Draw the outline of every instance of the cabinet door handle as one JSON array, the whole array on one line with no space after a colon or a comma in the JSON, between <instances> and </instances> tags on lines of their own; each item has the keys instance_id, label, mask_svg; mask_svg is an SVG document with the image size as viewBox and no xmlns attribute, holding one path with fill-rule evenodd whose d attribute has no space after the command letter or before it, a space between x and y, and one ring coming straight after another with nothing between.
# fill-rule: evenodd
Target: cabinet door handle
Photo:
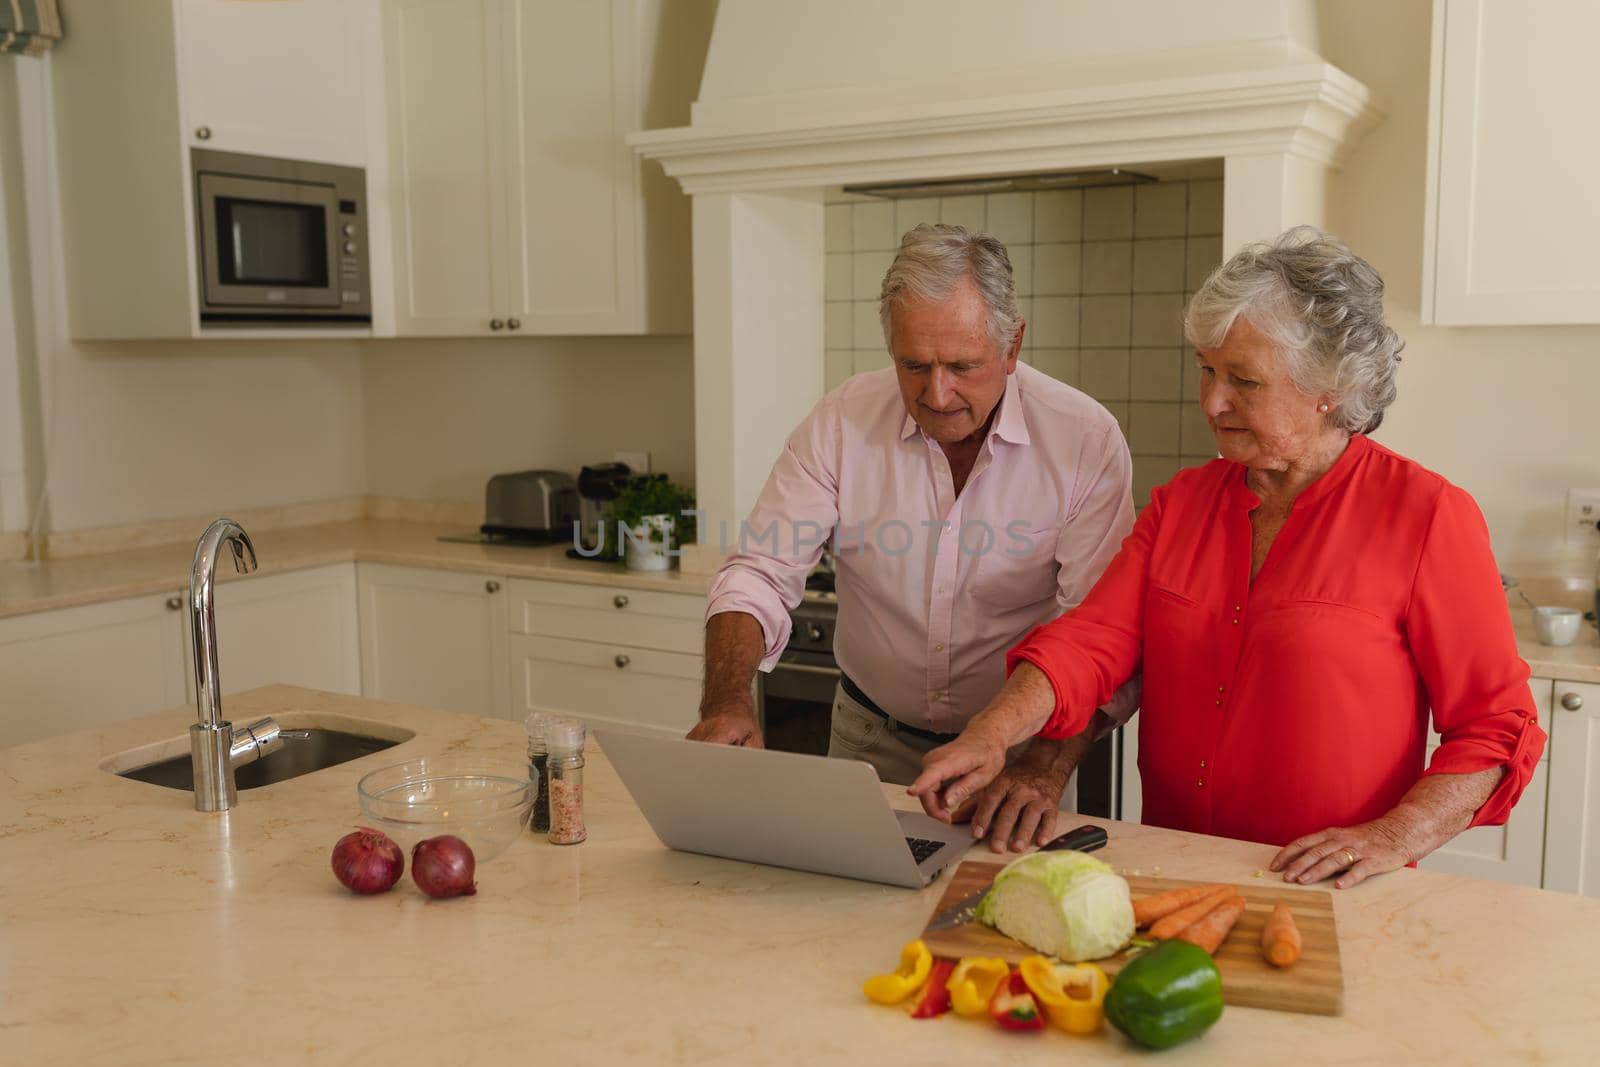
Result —
<instances>
[{"instance_id":1,"label":"cabinet door handle","mask_svg":"<svg viewBox=\"0 0 1600 1067\"><path fill-rule=\"evenodd\" d=\"M507 325L510 330L519 330L522 324L518 318L509 318L507 321Z\"/></svg>"},{"instance_id":2,"label":"cabinet door handle","mask_svg":"<svg viewBox=\"0 0 1600 1067\"><path fill-rule=\"evenodd\" d=\"M1583 706L1583 699L1581 695L1575 692L1568 692L1561 697L1561 704L1563 708L1569 711L1579 711Z\"/></svg>"},{"instance_id":3,"label":"cabinet door handle","mask_svg":"<svg viewBox=\"0 0 1600 1067\"><path fill-rule=\"evenodd\" d=\"M503 321L497 318L490 320L489 325L491 330L498 331L504 327Z\"/></svg>"},{"instance_id":4,"label":"cabinet door handle","mask_svg":"<svg viewBox=\"0 0 1600 1067\"><path fill-rule=\"evenodd\" d=\"M212 135L211 127L202 125L195 130L195 136L198 140L205 141L209 140Z\"/></svg>"},{"instance_id":5,"label":"cabinet door handle","mask_svg":"<svg viewBox=\"0 0 1600 1067\"><path fill-rule=\"evenodd\" d=\"M630 601L628 596L620 594L613 597L613 606L618 609L623 609L627 607Z\"/></svg>"},{"instance_id":6,"label":"cabinet door handle","mask_svg":"<svg viewBox=\"0 0 1600 1067\"><path fill-rule=\"evenodd\" d=\"M501 584L497 581L492 579L485 582L485 592L492 594L496 593L501 589Z\"/></svg>"},{"instance_id":7,"label":"cabinet door handle","mask_svg":"<svg viewBox=\"0 0 1600 1067\"><path fill-rule=\"evenodd\" d=\"M627 667L631 661L630 657L625 654L617 654L614 658L613 662L618 669L623 669Z\"/></svg>"},{"instance_id":8,"label":"cabinet door handle","mask_svg":"<svg viewBox=\"0 0 1600 1067\"><path fill-rule=\"evenodd\" d=\"M182 599L176 595L165 599L165 606L168 611L179 611L182 607Z\"/></svg>"}]
</instances>

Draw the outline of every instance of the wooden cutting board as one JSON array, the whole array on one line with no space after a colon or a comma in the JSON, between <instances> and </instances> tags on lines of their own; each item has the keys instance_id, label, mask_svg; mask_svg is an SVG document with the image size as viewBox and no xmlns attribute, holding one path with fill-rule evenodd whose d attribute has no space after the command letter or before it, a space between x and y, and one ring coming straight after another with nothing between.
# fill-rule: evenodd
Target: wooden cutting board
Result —
<instances>
[{"instance_id":1,"label":"wooden cutting board","mask_svg":"<svg viewBox=\"0 0 1600 1067\"><path fill-rule=\"evenodd\" d=\"M1236 887L1248 907L1215 956L1222 978L1225 1001L1229 1004L1312 1014L1337 1015L1342 1012L1343 980L1331 894L1324 890L1291 890L1276 879ZM974 922L963 926L921 935L933 954L940 957L985 956L1003 958L1014 964L1035 951L987 926ZM1278 902L1288 904L1303 938L1303 956L1294 966L1279 970L1263 960L1258 942L1264 921ZM1004 864L968 860L961 863L932 915L936 916L961 899L991 882ZM1205 883L1174 879L1125 875L1135 900L1162 891ZM1128 959L1122 953L1095 962L1114 977Z\"/></svg>"}]
</instances>

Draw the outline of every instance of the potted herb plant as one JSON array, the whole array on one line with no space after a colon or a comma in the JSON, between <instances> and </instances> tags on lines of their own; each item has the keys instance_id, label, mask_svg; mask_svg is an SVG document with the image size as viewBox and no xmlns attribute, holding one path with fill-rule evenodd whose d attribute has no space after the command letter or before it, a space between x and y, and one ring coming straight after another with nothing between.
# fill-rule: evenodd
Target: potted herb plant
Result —
<instances>
[{"instance_id":1,"label":"potted herb plant","mask_svg":"<svg viewBox=\"0 0 1600 1067\"><path fill-rule=\"evenodd\" d=\"M695 516L682 514L694 508L694 496L689 490L668 480L663 474L632 477L620 490L612 505L617 547L626 565L629 569L657 571L670 569L675 557L668 552L696 539Z\"/></svg>"}]
</instances>

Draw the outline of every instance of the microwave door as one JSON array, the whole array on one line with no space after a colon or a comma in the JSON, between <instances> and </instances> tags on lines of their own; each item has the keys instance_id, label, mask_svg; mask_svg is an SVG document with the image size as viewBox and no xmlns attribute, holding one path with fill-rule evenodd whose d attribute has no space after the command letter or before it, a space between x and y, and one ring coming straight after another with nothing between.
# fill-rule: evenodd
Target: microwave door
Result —
<instances>
[{"instance_id":1,"label":"microwave door","mask_svg":"<svg viewBox=\"0 0 1600 1067\"><path fill-rule=\"evenodd\" d=\"M340 305L337 190L329 184L243 178L202 172L198 176L204 307L337 309Z\"/></svg>"}]
</instances>

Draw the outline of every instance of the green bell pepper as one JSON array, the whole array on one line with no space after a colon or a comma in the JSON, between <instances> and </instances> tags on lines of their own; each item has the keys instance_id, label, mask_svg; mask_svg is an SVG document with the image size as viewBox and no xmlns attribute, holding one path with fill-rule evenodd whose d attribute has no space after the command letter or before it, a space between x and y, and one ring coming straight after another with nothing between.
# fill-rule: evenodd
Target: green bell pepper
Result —
<instances>
[{"instance_id":1,"label":"green bell pepper","mask_svg":"<svg viewBox=\"0 0 1600 1067\"><path fill-rule=\"evenodd\" d=\"M1193 944L1174 939L1165 941L1133 958L1117 975L1104 999L1105 1016L1114 1026L1138 1044L1159 1050L1203 1034L1223 1013L1223 995L1220 973L1211 955Z\"/></svg>"}]
</instances>

